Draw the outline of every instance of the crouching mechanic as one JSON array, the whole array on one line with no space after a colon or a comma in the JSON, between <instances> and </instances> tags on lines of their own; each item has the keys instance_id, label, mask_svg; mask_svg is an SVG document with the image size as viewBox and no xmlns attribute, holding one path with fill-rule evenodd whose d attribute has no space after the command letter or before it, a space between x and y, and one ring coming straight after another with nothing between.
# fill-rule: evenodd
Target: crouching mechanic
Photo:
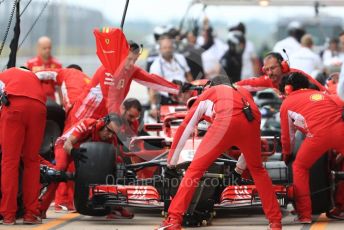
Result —
<instances>
[{"instance_id":1,"label":"crouching mechanic","mask_svg":"<svg viewBox=\"0 0 344 230\"><path fill-rule=\"evenodd\" d=\"M180 153L198 121L203 118L212 123L196 152L194 157L183 178L176 194L172 201L168 211L168 216L159 229L172 230L181 229L182 217L187 209L201 177L208 168L219 156L222 153L234 146L240 148L244 154L249 168L262 201L264 211L270 223L268 228L276 230L282 228L281 221L282 217L276 197L272 187L272 182L262 164L260 149L261 144L260 139L260 113L251 96L248 91L240 87L234 88L229 81L227 77L219 76L213 79L209 89L205 90L197 99L181 124L174 137L172 146L168 156L167 162L169 167L174 167L178 160Z\"/></svg>"},{"instance_id":2,"label":"crouching mechanic","mask_svg":"<svg viewBox=\"0 0 344 230\"><path fill-rule=\"evenodd\" d=\"M24 207L25 209L23 220L23 224L37 224L42 223L39 216L38 203L38 199L40 188L40 172L39 149L43 138L45 125L46 115L46 108L45 104L46 98L39 81L35 74L28 70L21 68L10 68L0 74L0 89L1 111L1 136L0 141L2 150L1 171L1 190L2 194L1 201L0 212L3 218L2 224L7 225L14 225L16 220L19 168L20 159L22 159L24 165L22 186Z\"/></svg>"},{"instance_id":3,"label":"crouching mechanic","mask_svg":"<svg viewBox=\"0 0 344 230\"><path fill-rule=\"evenodd\" d=\"M306 77L299 73L293 73L287 77L283 78L280 87L281 92L285 92L287 94L286 98L283 102L280 110L281 122L281 130L282 152L286 161L289 158L294 144L295 132L297 129L307 136L306 137L297 153L295 161L293 163L293 180L296 209L298 216L294 221L300 223L312 223L311 208L311 202L309 184L309 170L314 163L329 149L334 149L343 155L344 151L344 122L342 116L343 104L334 97L329 95L309 88L309 82Z\"/></svg>"},{"instance_id":4,"label":"crouching mechanic","mask_svg":"<svg viewBox=\"0 0 344 230\"><path fill-rule=\"evenodd\" d=\"M60 137L56 140L55 146L56 170L65 171L68 165L73 159L76 164L79 161L83 161L87 159L87 154L86 149L80 148L79 147L82 143L90 141L112 143L117 147L117 138L116 133L120 132L122 121L121 117L116 114L110 114L98 120L90 118L81 120L80 122L73 126L68 130ZM119 218L132 218L134 215L125 209L118 207L113 210L114 213L119 215ZM42 213L46 211L50 204L51 200L43 200L41 208ZM52 196L47 195L48 198ZM69 204L65 204L68 206Z\"/></svg>"}]
</instances>

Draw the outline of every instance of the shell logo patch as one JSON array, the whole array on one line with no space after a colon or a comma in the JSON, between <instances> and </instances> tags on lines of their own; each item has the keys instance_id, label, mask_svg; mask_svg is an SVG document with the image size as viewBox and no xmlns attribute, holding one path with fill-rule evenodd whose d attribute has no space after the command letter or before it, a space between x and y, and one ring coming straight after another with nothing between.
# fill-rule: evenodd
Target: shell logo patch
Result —
<instances>
[{"instance_id":1,"label":"shell logo patch","mask_svg":"<svg viewBox=\"0 0 344 230\"><path fill-rule=\"evenodd\" d=\"M310 100L313 101L320 101L324 99L324 96L322 94L318 93L314 94L313 93L310 97Z\"/></svg>"}]
</instances>

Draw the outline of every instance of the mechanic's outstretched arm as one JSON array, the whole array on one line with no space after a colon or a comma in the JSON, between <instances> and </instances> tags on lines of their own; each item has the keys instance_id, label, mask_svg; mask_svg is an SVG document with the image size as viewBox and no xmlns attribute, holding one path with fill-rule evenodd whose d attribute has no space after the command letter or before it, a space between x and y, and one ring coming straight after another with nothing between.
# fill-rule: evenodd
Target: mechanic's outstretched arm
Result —
<instances>
[{"instance_id":1,"label":"mechanic's outstretched arm","mask_svg":"<svg viewBox=\"0 0 344 230\"><path fill-rule=\"evenodd\" d=\"M273 88L271 81L268 76L264 75L263 75L259 77L255 77L247 79L242 80L235 83L237 85L241 86L247 90L251 92L259 91L270 88Z\"/></svg>"},{"instance_id":2,"label":"mechanic's outstretched arm","mask_svg":"<svg viewBox=\"0 0 344 230\"><path fill-rule=\"evenodd\" d=\"M179 87L175 84L166 80L163 78L159 76L154 74L150 74L144 70L140 68L137 68L133 75L134 80L141 84L146 86L157 91L161 91L166 92L177 95L179 92Z\"/></svg>"}]
</instances>

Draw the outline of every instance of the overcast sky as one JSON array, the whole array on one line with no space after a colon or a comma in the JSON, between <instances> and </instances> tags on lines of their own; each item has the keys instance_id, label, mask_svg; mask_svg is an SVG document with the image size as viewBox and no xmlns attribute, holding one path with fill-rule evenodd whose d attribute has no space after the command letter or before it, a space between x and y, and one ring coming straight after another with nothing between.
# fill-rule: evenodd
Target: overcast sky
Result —
<instances>
[{"instance_id":1,"label":"overcast sky","mask_svg":"<svg viewBox=\"0 0 344 230\"><path fill-rule=\"evenodd\" d=\"M253 18L259 18L263 20L275 21L278 16L305 15L314 15L314 8L312 7L293 8L287 7L249 7L217 6L209 6L206 10L206 15L211 18L228 20L233 22L249 20ZM181 20L191 0L130 0L126 20L140 20L144 19L152 21L152 22L165 23L173 19ZM58 0L69 4L80 5L91 8L101 10L107 18L109 18L116 26L116 23L120 24L121 19L124 6L126 1L124 0ZM322 14L331 14L337 16L342 16L344 8L327 7L319 9ZM202 6L198 4L192 7L190 14L197 17L202 16Z\"/></svg>"}]
</instances>

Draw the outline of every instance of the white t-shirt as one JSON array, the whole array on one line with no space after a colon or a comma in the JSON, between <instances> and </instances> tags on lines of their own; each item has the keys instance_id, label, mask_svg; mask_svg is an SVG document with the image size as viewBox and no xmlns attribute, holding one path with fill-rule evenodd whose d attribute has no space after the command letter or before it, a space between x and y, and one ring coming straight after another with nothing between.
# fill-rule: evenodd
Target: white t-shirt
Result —
<instances>
[{"instance_id":1,"label":"white t-shirt","mask_svg":"<svg viewBox=\"0 0 344 230\"><path fill-rule=\"evenodd\" d=\"M161 55L160 54L158 58L156 58L152 64L150 69L150 73L159 75L169 81L178 80L184 82L186 81L185 74L185 73L190 71L190 69L188 65L184 56L180 54L174 52L173 59L169 62L164 59L163 59Z\"/></svg>"},{"instance_id":2,"label":"white t-shirt","mask_svg":"<svg viewBox=\"0 0 344 230\"><path fill-rule=\"evenodd\" d=\"M210 72L214 69L215 69L217 65L219 65L220 60L224 54L227 50L228 49L228 45L224 43L220 40L219 39L215 39L214 42L214 44L208 49L201 54L203 69L206 74ZM208 74L208 78L211 79L217 75L216 73L214 76L209 76Z\"/></svg>"},{"instance_id":3,"label":"white t-shirt","mask_svg":"<svg viewBox=\"0 0 344 230\"><path fill-rule=\"evenodd\" d=\"M285 61L286 60L289 58L287 56L283 51L284 48L290 57L294 52L298 51L301 47L300 43L294 38L290 36L276 43L273 49L274 52L277 52L281 54Z\"/></svg>"},{"instance_id":4,"label":"white t-shirt","mask_svg":"<svg viewBox=\"0 0 344 230\"><path fill-rule=\"evenodd\" d=\"M257 56L254 45L252 42L247 40L246 43L244 51L242 55L242 65L241 76L241 80L250 78L254 77L254 72L252 60L253 58L257 58Z\"/></svg>"},{"instance_id":5,"label":"white t-shirt","mask_svg":"<svg viewBox=\"0 0 344 230\"><path fill-rule=\"evenodd\" d=\"M174 52L172 60L169 62L164 59L160 54L159 57L155 59L150 68L150 73L159 75L171 82L174 80L178 80L182 82L186 81L185 75L186 77L186 72L190 72L190 69L188 65L184 56L180 54ZM162 92L161 93L161 94L166 96L169 94Z\"/></svg>"},{"instance_id":6,"label":"white t-shirt","mask_svg":"<svg viewBox=\"0 0 344 230\"><path fill-rule=\"evenodd\" d=\"M291 55L290 56L290 67L292 68L299 69L309 74L314 77L316 77L316 74L322 71L323 71L323 64L319 55L315 53L310 49L306 47L302 47Z\"/></svg>"},{"instance_id":7,"label":"white t-shirt","mask_svg":"<svg viewBox=\"0 0 344 230\"><path fill-rule=\"evenodd\" d=\"M323 58L323 63L326 67L328 65L332 65L332 63L337 62L338 59L339 61L339 52L337 52L333 53L331 50L327 49L323 52L322 60Z\"/></svg>"}]
</instances>

